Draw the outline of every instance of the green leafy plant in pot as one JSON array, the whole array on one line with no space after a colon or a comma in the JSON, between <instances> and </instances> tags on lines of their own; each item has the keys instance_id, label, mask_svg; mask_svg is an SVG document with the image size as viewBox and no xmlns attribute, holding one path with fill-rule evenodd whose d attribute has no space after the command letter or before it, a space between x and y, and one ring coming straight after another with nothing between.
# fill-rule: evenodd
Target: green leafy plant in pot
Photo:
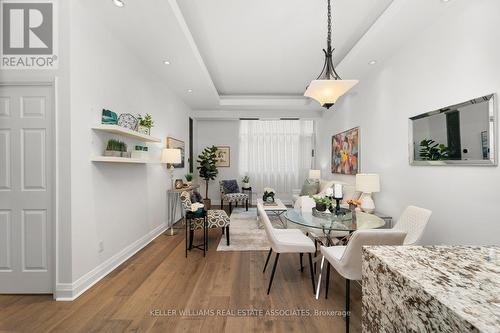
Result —
<instances>
[{"instance_id":1,"label":"green leafy plant in pot","mask_svg":"<svg viewBox=\"0 0 500 333\"><path fill-rule=\"evenodd\" d=\"M118 140L113 139L109 139L107 143L106 149L104 152L104 156L121 157L123 151L126 151L126 144Z\"/></svg>"},{"instance_id":2,"label":"green leafy plant in pot","mask_svg":"<svg viewBox=\"0 0 500 333\"><path fill-rule=\"evenodd\" d=\"M187 185L190 186L192 185L193 175L192 173L189 173L184 176L187 182Z\"/></svg>"},{"instance_id":3,"label":"green leafy plant in pot","mask_svg":"<svg viewBox=\"0 0 500 333\"><path fill-rule=\"evenodd\" d=\"M320 212L324 212L325 210L331 206L332 202L329 198L325 197L311 196L311 198L315 201L316 205L316 210Z\"/></svg>"},{"instance_id":4,"label":"green leafy plant in pot","mask_svg":"<svg viewBox=\"0 0 500 333\"><path fill-rule=\"evenodd\" d=\"M139 123L138 130L139 132L145 134L150 135L150 131L151 129L154 125L154 120L153 122L152 117L150 114L146 114L143 118L143 116L139 114L137 118L138 118Z\"/></svg>"},{"instance_id":5,"label":"green leafy plant in pot","mask_svg":"<svg viewBox=\"0 0 500 333\"><path fill-rule=\"evenodd\" d=\"M217 147L213 146L210 147L206 147L203 151L198 157L198 168L200 178L204 179L206 183L205 186L206 194L203 202L206 210L210 209L211 201L208 197L208 189L209 181L215 179L218 174L218 170L216 165L217 161Z\"/></svg>"}]
</instances>

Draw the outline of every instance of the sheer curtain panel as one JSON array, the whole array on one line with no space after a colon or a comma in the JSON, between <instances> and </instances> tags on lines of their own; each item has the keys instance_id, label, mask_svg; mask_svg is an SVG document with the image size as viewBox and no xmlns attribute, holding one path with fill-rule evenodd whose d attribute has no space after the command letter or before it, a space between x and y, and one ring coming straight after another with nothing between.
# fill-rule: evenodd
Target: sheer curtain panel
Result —
<instances>
[{"instance_id":1,"label":"sheer curtain panel","mask_svg":"<svg viewBox=\"0 0 500 333\"><path fill-rule=\"evenodd\" d=\"M240 142L239 171L241 175L249 175L253 189L260 196L263 192L263 187L271 187L275 189L279 198L286 202L291 200L292 194L292 189L299 188L312 164L312 151L314 147L314 124L312 120L240 120Z\"/></svg>"}]
</instances>

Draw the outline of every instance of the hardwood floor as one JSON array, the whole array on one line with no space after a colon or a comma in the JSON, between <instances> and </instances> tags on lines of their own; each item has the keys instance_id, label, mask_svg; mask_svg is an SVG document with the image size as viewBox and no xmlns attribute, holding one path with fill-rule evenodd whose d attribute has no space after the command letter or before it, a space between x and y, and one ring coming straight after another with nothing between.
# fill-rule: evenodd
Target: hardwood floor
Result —
<instances>
[{"instance_id":1,"label":"hardwood floor","mask_svg":"<svg viewBox=\"0 0 500 333\"><path fill-rule=\"evenodd\" d=\"M281 254L270 296L266 295L267 284L271 271L270 267L263 275L262 270L268 252L215 252L220 238L220 230L210 230L210 245L207 257L203 258L202 252L194 250L184 258L184 233L171 237L162 235L73 302L57 302L47 295L34 296L28 295L0 295L0 332L241 332L344 332L344 319L327 313L333 310L342 311L344 307L344 280L332 270L329 298L324 300L324 289L320 301L314 300L306 259L304 272L299 272L299 255ZM360 287L354 282L351 289L351 332L361 332L360 303ZM243 316L235 311L251 309L264 310L264 316ZM277 313L299 309L310 312L302 316L298 313L274 315L265 311ZM325 315L315 315L315 310L327 311ZM180 313L189 310L191 315ZM209 311L203 316L199 311Z\"/></svg>"}]
</instances>

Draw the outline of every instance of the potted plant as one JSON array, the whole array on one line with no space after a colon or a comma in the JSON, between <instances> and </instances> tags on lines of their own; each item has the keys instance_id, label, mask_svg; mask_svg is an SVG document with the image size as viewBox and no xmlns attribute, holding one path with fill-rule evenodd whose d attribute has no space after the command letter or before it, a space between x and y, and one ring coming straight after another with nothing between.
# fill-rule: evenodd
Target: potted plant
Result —
<instances>
[{"instance_id":1,"label":"potted plant","mask_svg":"<svg viewBox=\"0 0 500 333\"><path fill-rule=\"evenodd\" d=\"M104 152L104 156L110 156L117 157L121 157L122 147L122 142L119 141L114 139L109 139L107 145L106 149Z\"/></svg>"},{"instance_id":2,"label":"potted plant","mask_svg":"<svg viewBox=\"0 0 500 333\"><path fill-rule=\"evenodd\" d=\"M271 188L267 187L265 189L264 187L263 202L270 202L270 203L274 202L274 200L275 190Z\"/></svg>"},{"instance_id":3,"label":"potted plant","mask_svg":"<svg viewBox=\"0 0 500 333\"><path fill-rule=\"evenodd\" d=\"M143 118L143 116L139 114L138 117L139 124L138 128L138 132L145 134L150 135L150 130L154 125L154 123L150 114L146 114Z\"/></svg>"},{"instance_id":4,"label":"potted plant","mask_svg":"<svg viewBox=\"0 0 500 333\"><path fill-rule=\"evenodd\" d=\"M190 186L192 185L193 175L192 173L189 173L185 175L185 178L187 182L187 185Z\"/></svg>"},{"instance_id":5,"label":"potted plant","mask_svg":"<svg viewBox=\"0 0 500 333\"><path fill-rule=\"evenodd\" d=\"M127 152L127 144L123 142L120 142L120 152L121 152L120 156L122 157L129 158L131 157L131 153L129 152Z\"/></svg>"},{"instance_id":6,"label":"potted plant","mask_svg":"<svg viewBox=\"0 0 500 333\"><path fill-rule=\"evenodd\" d=\"M217 147L213 146L211 147L206 147L203 151L198 157L197 161L199 165L197 168L199 172L199 176L206 181L205 192L206 194L203 200L206 210L210 209L211 201L208 197L208 189L209 181L215 179L218 174L218 170L216 165L217 161Z\"/></svg>"},{"instance_id":7,"label":"potted plant","mask_svg":"<svg viewBox=\"0 0 500 333\"><path fill-rule=\"evenodd\" d=\"M311 196L314 201L315 201L316 205L316 210L320 212L322 212L326 211L327 208L329 208L332 202L331 201L328 197Z\"/></svg>"},{"instance_id":8,"label":"potted plant","mask_svg":"<svg viewBox=\"0 0 500 333\"><path fill-rule=\"evenodd\" d=\"M248 175L247 175L242 178L242 188L244 189L248 189L252 186L250 184L250 179Z\"/></svg>"}]
</instances>

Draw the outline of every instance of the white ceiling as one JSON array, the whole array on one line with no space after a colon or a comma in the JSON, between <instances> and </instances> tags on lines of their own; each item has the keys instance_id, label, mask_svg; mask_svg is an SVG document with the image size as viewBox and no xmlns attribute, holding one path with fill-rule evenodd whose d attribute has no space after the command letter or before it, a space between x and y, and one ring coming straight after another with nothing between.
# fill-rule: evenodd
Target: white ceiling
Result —
<instances>
[{"instance_id":1,"label":"white ceiling","mask_svg":"<svg viewBox=\"0 0 500 333\"><path fill-rule=\"evenodd\" d=\"M301 95L310 81L318 75L323 65L324 58L322 50L326 45L327 21L327 0L254 0L250 1L220 0L183 0L178 2L183 15L204 60L213 81L220 95ZM334 59L337 63L344 58L350 50L390 4L393 0L332 0Z\"/></svg>"},{"instance_id":2,"label":"white ceiling","mask_svg":"<svg viewBox=\"0 0 500 333\"><path fill-rule=\"evenodd\" d=\"M322 49L326 43L326 0L147 0L125 0L126 6L118 9L111 0L79 0L94 11L148 68L198 114L208 111L218 111L226 115L232 111L236 114L241 111L251 116L265 115L266 110L302 112L306 115L319 114L324 111L319 104L302 96L304 90L310 80L316 78L323 65ZM405 43L411 42L412 35L434 21L457 1L443 2L439 0L332 0L334 27L333 31L334 55L340 75L344 78L362 79L362 76L374 71ZM377 66L368 66L368 60L377 59ZM165 59L170 61L171 65L162 65Z\"/></svg>"}]
</instances>

